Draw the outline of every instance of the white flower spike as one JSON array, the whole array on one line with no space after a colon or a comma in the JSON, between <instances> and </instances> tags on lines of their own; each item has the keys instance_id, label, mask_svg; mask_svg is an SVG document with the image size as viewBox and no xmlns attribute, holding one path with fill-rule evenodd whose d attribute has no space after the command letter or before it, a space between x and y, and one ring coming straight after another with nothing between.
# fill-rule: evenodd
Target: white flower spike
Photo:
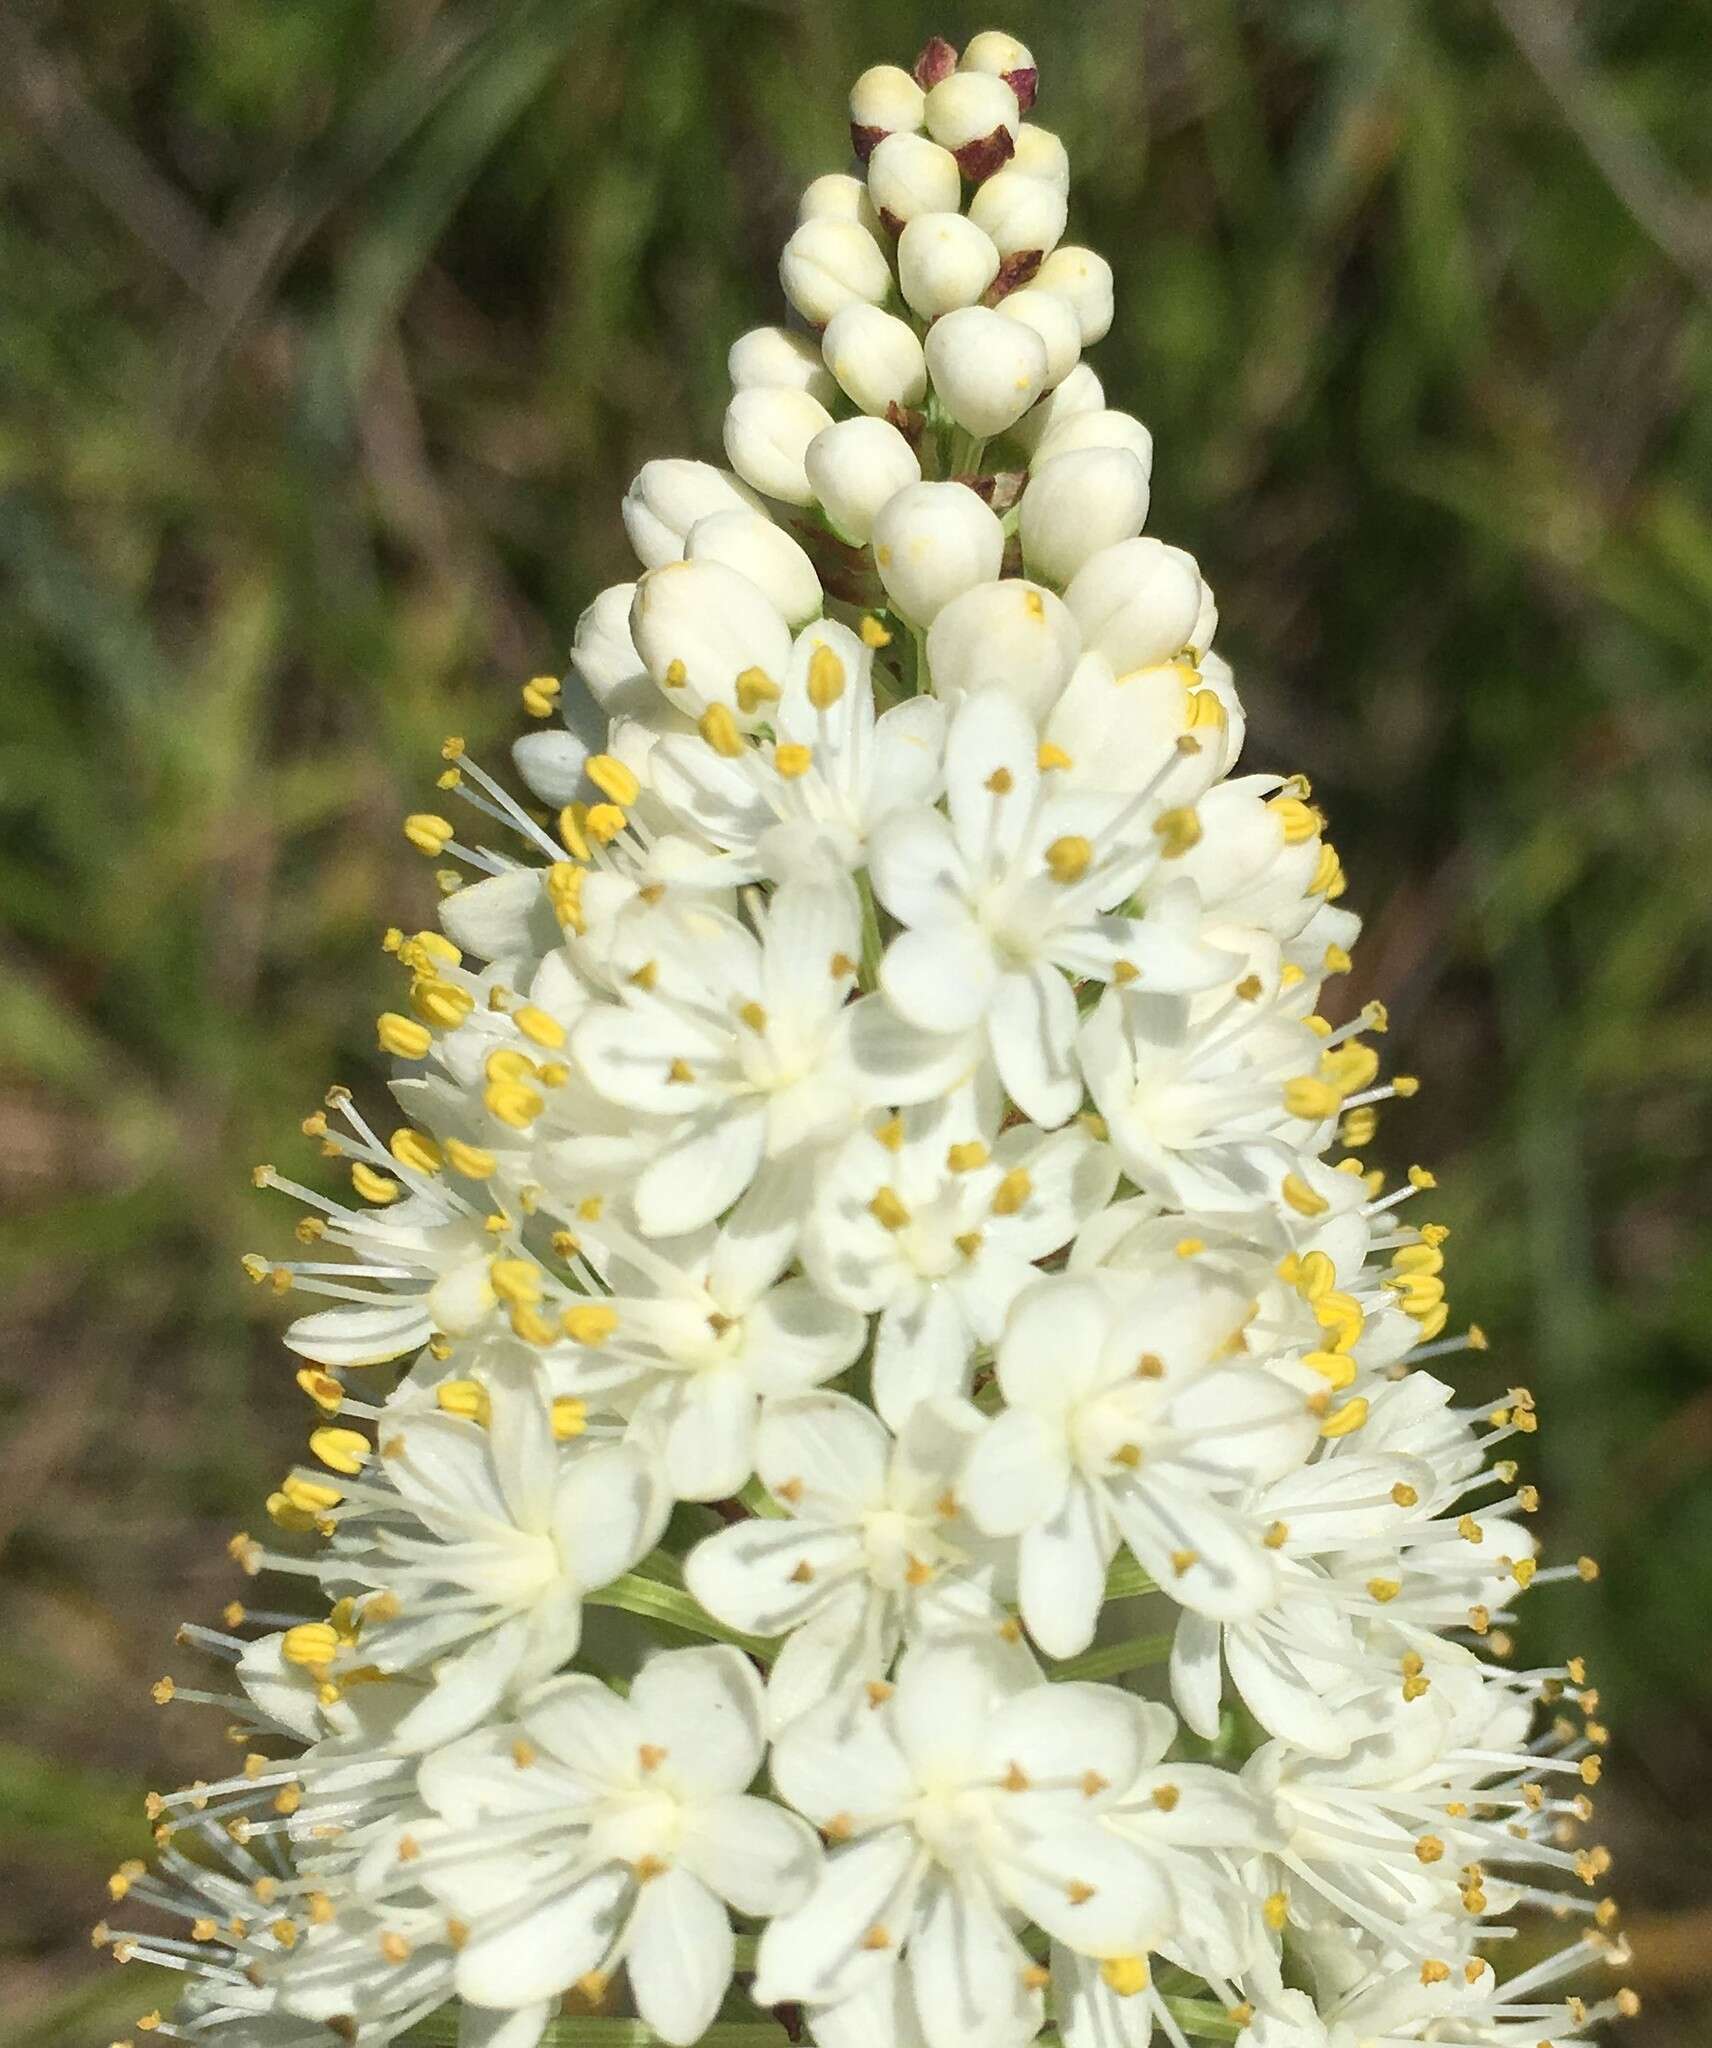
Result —
<instances>
[{"instance_id":1,"label":"white flower spike","mask_svg":"<svg viewBox=\"0 0 1712 2048\"><path fill-rule=\"evenodd\" d=\"M183 1974L184 1998L141 2027L200 2048L379 2048L455 2037L462 2048L748 2048L810 2036L818 2048L1173 2048L1234 2039L1238 2048L1570 2048L1637 2000L1568 1989L1574 1971L1625 1959L1588 1822L1606 1734L1579 1659L1521 1670L1508 1660L1516 1604L1531 1585L1598 1573L1541 1551L1523 1462L1534 1397L1462 1388L1440 1225L1416 1216L1434 1178L1416 1166L1393 1192L1358 1154L1410 1077L1383 1074L1384 1006L1343 996L1360 930L1323 814L1302 777L1238 771L1246 722L1194 558L1147 532L1153 440L1083 358L1114 321L1114 275L1073 233L1067 152L1032 120L1039 66L1016 38L991 30L863 73L848 101L855 163L810 183L779 266L792 318L732 341L725 467L662 455L643 464L619 511L641 568L577 621L568 674L524 685L523 803L448 739L435 804L405 822L445 887L439 930L385 935L403 987L376 1025L397 1112L376 1127L341 1088L305 1121L338 1185L255 1176L301 1202L300 1257L244 1261L252 1279L309 1298L285 1334L315 1416L309 1451L265 1503L277 1536L233 1538L236 1565L280 1589L178 1639L229 1670L224 1684L160 1682L155 1697L211 1704L246 1750L241 1768L150 1800L159 1859L121 1867L99 1944Z\"/></svg>"}]
</instances>

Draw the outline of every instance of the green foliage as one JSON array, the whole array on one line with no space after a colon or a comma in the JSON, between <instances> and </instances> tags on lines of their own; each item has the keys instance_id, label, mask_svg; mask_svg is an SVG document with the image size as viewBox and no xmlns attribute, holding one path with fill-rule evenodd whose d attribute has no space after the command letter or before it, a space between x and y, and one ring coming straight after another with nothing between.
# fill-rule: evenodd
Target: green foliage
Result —
<instances>
[{"instance_id":1,"label":"green foliage","mask_svg":"<svg viewBox=\"0 0 1712 2048\"><path fill-rule=\"evenodd\" d=\"M323 1171L294 1127L335 1077L380 1103L369 1020L390 993L379 928L428 920L433 884L396 829L429 790L447 732L502 760L523 677L559 667L578 609L627 567L615 500L648 454L717 451L726 344L779 306L771 268L801 182L843 158L838 90L863 64L984 25L962 6L617 1L37 0L0 20L0 573L5 587L0 1105L9 1359L0 1483L8 1636L0 1820L26 1882L4 1901L2 1996L30 2042L96 2038L152 1994L83 1983L97 1864L147 1840L134 1802L146 1783L207 1768L212 1727L147 1708L174 1618L232 1597L219 1541L290 1454L299 1428L271 1296L244 1292L236 1255L283 1249L290 1217L247 1185L252 1161ZM1712 646L1712 208L1712 24L1702 0L1335 0L1088 0L1052 7L1013 6L1078 171L1072 230L1117 263L1120 320L1095 365L1159 441L1153 528L1195 549L1225 598L1223 635L1254 709L1252 760L1311 773L1370 923L1350 1001L1383 994L1423 1096L1380 1134L1382 1163L1433 1162L1460 1306L1490 1329L1493 1351L1457 1369L1472 1399L1531 1383L1545 1424L1528 1448L1554 1550L1602 1558L1593 1593L1541 1595L1524 1657L1585 1641L1620 1736L1608 1815L1631 1896L1660 1925L1707 1886L1705 1847L1662 1855L1657 1835L1712 1782L1704 1617L1712 1603L1709 1126ZM1663 1939L1652 2044L1693 2036L1694 1943Z\"/></svg>"}]
</instances>

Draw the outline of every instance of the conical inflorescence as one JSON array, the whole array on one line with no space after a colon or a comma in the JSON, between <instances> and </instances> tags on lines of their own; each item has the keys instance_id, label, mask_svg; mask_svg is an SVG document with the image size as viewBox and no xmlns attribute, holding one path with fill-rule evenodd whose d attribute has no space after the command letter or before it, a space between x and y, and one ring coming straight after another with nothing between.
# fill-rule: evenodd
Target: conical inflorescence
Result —
<instances>
[{"instance_id":1,"label":"conical inflorescence","mask_svg":"<svg viewBox=\"0 0 1712 2048\"><path fill-rule=\"evenodd\" d=\"M228 1771L151 1802L160 1854L117 1873L103 1944L184 1974L182 2001L145 2027L216 2048L373 2048L411 2036L487 2048L786 2039L835 2048L1131 2048L1204 2039L1255 2048L1562 2048L1634 1998L1570 1990L1571 1971L1622 1957L1599 1848L1582 1842L1604 1734L1580 1666L1518 1670L1505 1630L1526 1587L1593 1567L1539 1562L1520 1460L1535 1404L1459 1400L1440 1249L1420 1167L1390 1193L1357 1155L1407 1077L1382 1078L1380 1005L1334 1023L1359 924L1305 780L1238 768L1244 717L1196 561L1146 535L1152 440L1082 359L1113 319L1108 265L1066 242L1066 152L1031 119L1037 68L1015 39L992 32L862 76L850 98L857 169L810 185L780 265L794 319L734 343L725 466L649 461L621 508L643 573L597 597L579 624L568 679L530 682L515 796L448 741L442 806L405 827L442 875L440 930L389 934L401 995L378 1023L396 1107L374 1126L343 1088L305 1126L350 1182L338 1198L257 1169L301 1202L302 1260L250 1270L312 1306L286 1333L318 1426L267 1508L277 1533L232 1544L265 1603L180 1634L227 1675L156 1691L218 1706L239 1749ZM1520 1914L1559 1930L1509 1964Z\"/></svg>"}]
</instances>

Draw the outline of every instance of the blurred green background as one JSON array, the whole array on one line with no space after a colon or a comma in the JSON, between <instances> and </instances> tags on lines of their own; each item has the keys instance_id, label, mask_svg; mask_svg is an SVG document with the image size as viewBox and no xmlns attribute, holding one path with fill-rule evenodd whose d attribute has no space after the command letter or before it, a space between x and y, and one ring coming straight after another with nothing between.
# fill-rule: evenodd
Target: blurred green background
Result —
<instances>
[{"instance_id":1,"label":"blurred green background","mask_svg":"<svg viewBox=\"0 0 1712 2048\"><path fill-rule=\"evenodd\" d=\"M106 1867L143 1844L142 1789L211 1767L211 1717L150 1707L176 1617L208 1613L237 1591L221 1545L295 1449L302 1425L271 1297L244 1287L237 1255L284 1249L290 1213L248 1187L253 1160L317 1171L295 1125L335 1076L374 1093L383 923L426 921L432 884L397 828L430 787L447 731L501 756L527 674L557 668L586 599L630 570L615 501L648 455L717 452L727 343L780 306L772 267L802 182L843 162L842 91L861 66L990 24L962 5L441 4L441 0L11 0L0 8L0 581L4 610L0 1182L5 1199L0 1739L0 1997L13 2043L104 2042L153 1996L88 1950ZM1587 1647L1617 1736L1601 1814L1637 1947L1638 2048L1703 2040L1712 2006L1712 1844L1686 1822L1712 1795L1712 1484L1709 885L1712 875L1712 120L1712 11L1698 0L1159 0L1147 6L1013 5L1077 172L1071 229L1118 266L1119 324L1092 359L1158 438L1153 529L1196 550L1223 599L1222 636L1253 706L1252 762L1311 774L1370 922L1355 991L1388 998L1397 1056L1426 1086L1380 1136L1383 1163L1437 1167L1459 1307L1495 1339L1467 1385L1533 1384L1544 1414L1530 1453L1557 1549L1603 1560L1597 1588L1537 1598L1525 1657Z\"/></svg>"}]
</instances>

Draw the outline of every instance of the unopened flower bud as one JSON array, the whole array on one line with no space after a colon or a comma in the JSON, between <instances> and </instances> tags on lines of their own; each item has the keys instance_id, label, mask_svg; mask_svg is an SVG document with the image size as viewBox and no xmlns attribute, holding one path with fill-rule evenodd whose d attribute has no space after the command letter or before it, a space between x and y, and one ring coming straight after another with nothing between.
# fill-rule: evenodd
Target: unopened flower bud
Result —
<instances>
[{"instance_id":1,"label":"unopened flower bud","mask_svg":"<svg viewBox=\"0 0 1712 2048\"><path fill-rule=\"evenodd\" d=\"M970 202L969 217L987 233L1003 257L1055 250L1067 223L1067 191L1050 181L1007 166L985 181L975 192Z\"/></svg>"},{"instance_id":2,"label":"unopened flower bud","mask_svg":"<svg viewBox=\"0 0 1712 2048\"><path fill-rule=\"evenodd\" d=\"M987 73L1001 78L1011 87L1021 110L1025 112L1033 105L1038 89L1038 68L1032 53L1018 39L999 31L989 30L977 34L961 53L960 68L965 71Z\"/></svg>"},{"instance_id":3,"label":"unopened flower bud","mask_svg":"<svg viewBox=\"0 0 1712 2048\"><path fill-rule=\"evenodd\" d=\"M812 561L797 540L764 515L740 510L724 510L699 520L686 538L685 560L720 562L742 574L764 592L793 631L819 614L822 604L822 589Z\"/></svg>"},{"instance_id":4,"label":"unopened flower bud","mask_svg":"<svg viewBox=\"0 0 1712 2048\"><path fill-rule=\"evenodd\" d=\"M802 459L808 444L832 420L825 407L803 390L752 388L735 393L727 409L724 425L725 450L734 469L753 489L792 505L808 505L813 497Z\"/></svg>"},{"instance_id":5,"label":"unopened flower bud","mask_svg":"<svg viewBox=\"0 0 1712 2048\"><path fill-rule=\"evenodd\" d=\"M1021 115L1016 94L1003 79L981 71L958 71L934 86L927 96L923 116L929 136L955 155L964 178L977 184L1003 165L1013 152Z\"/></svg>"},{"instance_id":6,"label":"unopened flower bud","mask_svg":"<svg viewBox=\"0 0 1712 2048\"><path fill-rule=\"evenodd\" d=\"M925 94L910 73L894 65L873 66L858 77L848 98L853 148L859 160L866 162L877 144L887 133L916 131L922 124Z\"/></svg>"},{"instance_id":7,"label":"unopened flower bud","mask_svg":"<svg viewBox=\"0 0 1712 2048\"><path fill-rule=\"evenodd\" d=\"M1134 454L1150 477L1152 468L1153 444L1151 433L1144 424L1127 413L1103 408L1089 408L1056 421L1039 437L1034 453L1035 463L1043 463L1058 455L1087 449L1122 448Z\"/></svg>"},{"instance_id":8,"label":"unopened flower bud","mask_svg":"<svg viewBox=\"0 0 1712 2048\"><path fill-rule=\"evenodd\" d=\"M1034 465L1019 510L1019 530L1025 566L1030 573L1057 587L1067 584L1093 554L1141 532L1149 504L1149 474L1133 453L1125 448L1089 448L1055 455Z\"/></svg>"},{"instance_id":9,"label":"unopened flower bud","mask_svg":"<svg viewBox=\"0 0 1712 2048\"><path fill-rule=\"evenodd\" d=\"M1051 592L1020 579L1008 578L973 587L943 606L934 620L926 644L933 693L953 707L966 695L992 687L1014 697L1037 723L1052 709L1076 662L1081 644L1076 622L1063 602Z\"/></svg>"},{"instance_id":10,"label":"unopened flower bud","mask_svg":"<svg viewBox=\"0 0 1712 2048\"><path fill-rule=\"evenodd\" d=\"M813 220L839 220L857 223L871 234L878 234L880 225L875 205L863 180L847 173L829 173L813 180L801 195L797 212L798 225Z\"/></svg>"},{"instance_id":11,"label":"unopened flower bud","mask_svg":"<svg viewBox=\"0 0 1712 2048\"><path fill-rule=\"evenodd\" d=\"M803 389L825 405L835 400L835 386L813 338L778 326L755 328L738 337L728 352L728 371L733 388L776 387Z\"/></svg>"},{"instance_id":12,"label":"unopened flower bud","mask_svg":"<svg viewBox=\"0 0 1712 2048\"><path fill-rule=\"evenodd\" d=\"M842 306L858 301L879 304L888 296L892 283L890 265L875 238L856 221L823 218L802 222L788 239L780 258L780 278L790 304L811 324L821 328Z\"/></svg>"},{"instance_id":13,"label":"unopened flower bud","mask_svg":"<svg viewBox=\"0 0 1712 2048\"><path fill-rule=\"evenodd\" d=\"M762 507L752 491L737 478L709 464L693 460L667 458L648 461L638 473L621 503L621 516L632 547L646 569L684 558L684 537L697 520L711 512L736 508L759 513Z\"/></svg>"},{"instance_id":14,"label":"unopened flower bud","mask_svg":"<svg viewBox=\"0 0 1712 2048\"><path fill-rule=\"evenodd\" d=\"M1047 180L1067 189L1070 181L1070 167L1067 149L1055 133L1025 121L1019 128L1013 157L1008 168Z\"/></svg>"},{"instance_id":15,"label":"unopened flower bud","mask_svg":"<svg viewBox=\"0 0 1712 2048\"><path fill-rule=\"evenodd\" d=\"M890 405L917 406L925 394L926 366L921 343L909 323L872 305L854 302L833 316L822 339L825 366L852 401L866 413L883 416Z\"/></svg>"},{"instance_id":16,"label":"unopened flower bud","mask_svg":"<svg viewBox=\"0 0 1712 2048\"><path fill-rule=\"evenodd\" d=\"M906 300L915 312L927 319L977 302L998 274L1001 258L990 238L968 218L953 211L918 216L903 229L897 251L899 281Z\"/></svg>"},{"instance_id":17,"label":"unopened flower bud","mask_svg":"<svg viewBox=\"0 0 1712 2048\"><path fill-rule=\"evenodd\" d=\"M1103 409L1104 393L1098 376L1086 361L1081 361L1013 428L1011 437L1025 452L1034 453L1049 433L1069 419L1087 411Z\"/></svg>"},{"instance_id":18,"label":"unopened flower bud","mask_svg":"<svg viewBox=\"0 0 1712 2048\"><path fill-rule=\"evenodd\" d=\"M631 634L649 673L671 706L693 717L715 704L737 708L740 724L758 715L737 707L736 678L752 667L775 679L783 676L792 651L790 630L766 594L745 576L721 562L696 559L647 572L636 587L630 615Z\"/></svg>"},{"instance_id":19,"label":"unopened flower bud","mask_svg":"<svg viewBox=\"0 0 1712 2048\"><path fill-rule=\"evenodd\" d=\"M1110 266L1098 253L1075 244L1054 249L1032 281L1041 288L1057 291L1069 300L1078 315L1084 347L1094 344L1110 330L1113 317L1113 276Z\"/></svg>"},{"instance_id":20,"label":"unopened flower bud","mask_svg":"<svg viewBox=\"0 0 1712 2048\"><path fill-rule=\"evenodd\" d=\"M1074 369L1080 357L1080 328L1073 309L1059 294L1027 286L1000 299L996 310L1005 317L1028 325L1039 335L1045 347L1047 359L1045 389L1052 390Z\"/></svg>"},{"instance_id":21,"label":"unopened flower bud","mask_svg":"<svg viewBox=\"0 0 1712 2048\"><path fill-rule=\"evenodd\" d=\"M911 624L927 627L946 604L975 585L997 579L1003 558L1004 536L1000 520L974 492L955 482L922 482L896 493L876 518L873 537L876 566L893 606Z\"/></svg>"},{"instance_id":22,"label":"unopened flower bud","mask_svg":"<svg viewBox=\"0 0 1712 2048\"><path fill-rule=\"evenodd\" d=\"M805 455L806 474L815 497L840 535L858 545L866 545L872 534L876 516L896 493L920 481L920 465L909 443L898 429L881 418L861 417L829 425L810 442Z\"/></svg>"},{"instance_id":23,"label":"unopened flower bud","mask_svg":"<svg viewBox=\"0 0 1712 2048\"><path fill-rule=\"evenodd\" d=\"M929 374L940 401L958 423L982 439L1005 431L1032 405L1045 388L1047 369L1046 345L1034 328L987 308L972 306L948 312L929 329L925 346Z\"/></svg>"},{"instance_id":24,"label":"unopened flower bud","mask_svg":"<svg viewBox=\"0 0 1712 2048\"><path fill-rule=\"evenodd\" d=\"M868 167L868 192L884 227L895 235L911 220L924 213L959 211L961 199L961 178L955 158L948 151L921 134L901 132L884 138L875 148Z\"/></svg>"},{"instance_id":25,"label":"unopened flower bud","mask_svg":"<svg viewBox=\"0 0 1712 2048\"><path fill-rule=\"evenodd\" d=\"M931 36L916 58L912 74L924 93L929 91L958 68L958 53L956 47L943 36Z\"/></svg>"},{"instance_id":26,"label":"unopened flower bud","mask_svg":"<svg viewBox=\"0 0 1712 2048\"><path fill-rule=\"evenodd\" d=\"M1204 656L1210 648L1215 635L1219 616L1216 600L1211 587L1202 579L1201 594L1196 619L1186 644L1199 656Z\"/></svg>"},{"instance_id":27,"label":"unopened flower bud","mask_svg":"<svg viewBox=\"0 0 1712 2048\"><path fill-rule=\"evenodd\" d=\"M1080 626L1085 647L1103 653L1119 675L1155 665L1185 648L1199 611L1202 585L1192 558L1152 538L1137 537L1106 547L1086 561L1065 590L1065 601Z\"/></svg>"},{"instance_id":28,"label":"unopened flower bud","mask_svg":"<svg viewBox=\"0 0 1712 2048\"><path fill-rule=\"evenodd\" d=\"M563 728L526 732L512 742L513 765L533 795L556 810L584 795L582 770L591 750L580 738Z\"/></svg>"},{"instance_id":29,"label":"unopened flower bud","mask_svg":"<svg viewBox=\"0 0 1712 2048\"><path fill-rule=\"evenodd\" d=\"M634 711L640 703L652 707L655 701L652 684L631 634L629 621L636 584L624 583L603 589L582 613L576 626L569 664L602 712L615 716Z\"/></svg>"}]
</instances>

